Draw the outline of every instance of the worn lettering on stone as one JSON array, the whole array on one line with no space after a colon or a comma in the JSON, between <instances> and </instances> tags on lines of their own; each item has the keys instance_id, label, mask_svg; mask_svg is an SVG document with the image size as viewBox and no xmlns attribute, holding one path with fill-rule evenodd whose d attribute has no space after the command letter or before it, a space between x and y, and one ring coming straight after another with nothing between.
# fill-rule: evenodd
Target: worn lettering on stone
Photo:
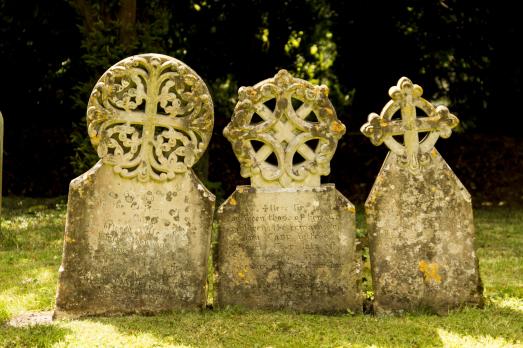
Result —
<instances>
[{"instance_id":1,"label":"worn lettering on stone","mask_svg":"<svg viewBox=\"0 0 523 348\"><path fill-rule=\"evenodd\" d=\"M348 309L361 311L361 297L359 293L359 261L355 251L354 206L334 189L334 185L325 185L318 188L294 188L288 191L270 188L254 189L240 186L233 196L220 207L218 214L220 223L217 302L220 306L231 304L254 308L290 309L306 312L334 312ZM229 204L233 198L237 204Z\"/></svg>"},{"instance_id":2,"label":"worn lettering on stone","mask_svg":"<svg viewBox=\"0 0 523 348\"><path fill-rule=\"evenodd\" d=\"M219 209L217 215L219 231L217 269L216 306L240 305L247 308L288 309L304 312L330 312L361 311L361 295L359 289L360 267L355 245L355 207L330 184L320 185L320 176L328 174L330 160L334 153L338 140L345 131L345 126L337 119L325 86L317 86L293 77L283 69L273 78L261 82L254 86L240 89L240 97L233 116L224 133L231 142L242 168L242 175L251 179L251 186L239 186ZM274 161L270 161L270 155L274 155Z\"/></svg>"},{"instance_id":3,"label":"worn lettering on stone","mask_svg":"<svg viewBox=\"0 0 523 348\"><path fill-rule=\"evenodd\" d=\"M198 309L206 306L207 264L210 246L210 236L214 206L214 196L201 184L191 168L204 151L211 135L213 120L212 102L204 82L184 63L168 56L153 54L145 54L127 58L110 68L101 78L95 87L90 99L87 114L89 134L101 160L91 169L70 183L63 256L60 271L54 318L68 318L92 315L113 315L131 313L151 313L179 309Z\"/></svg>"}]
</instances>

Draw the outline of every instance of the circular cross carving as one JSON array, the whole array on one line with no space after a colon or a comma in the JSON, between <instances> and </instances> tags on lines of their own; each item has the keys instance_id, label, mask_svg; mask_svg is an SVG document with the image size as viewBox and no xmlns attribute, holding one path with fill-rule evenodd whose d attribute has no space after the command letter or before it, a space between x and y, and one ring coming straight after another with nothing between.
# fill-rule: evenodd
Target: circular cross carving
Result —
<instances>
[{"instance_id":1,"label":"circular cross carving","mask_svg":"<svg viewBox=\"0 0 523 348\"><path fill-rule=\"evenodd\" d=\"M433 148L439 137L447 138L451 135L452 129L458 125L459 121L456 116L452 115L446 106L434 107L431 103L422 97L423 89L418 85L412 83L407 77L401 77L396 86L390 87L389 94L392 99L385 105L380 114L371 113L368 118L368 122L361 127L361 132L369 138L374 145L379 145L384 142L391 151L399 156L400 160L412 170L417 170L420 163L424 164L430 161L429 153ZM421 110L429 117L417 117L416 108ZM425 138L419 141L419 132L429 132ZM401 111L401 119L397 120L391 118L399 111ZM403 144L397 141L394 137L402 135L404 140Z\"/></svg>"},{"instance_id":2,"label":"circular cross carving","mask_svg":"<svg viewBox=\"0 0 523 348\"><path fill-rule=\"evenodd\" d=\"M328 88L324 86L316 86L306 81L293 77L285 70L281 70L274 77L263 81L252 87L242 87L239 91L239 99L231 121L223 133L232 144L235 153L241 165L241 176L251 178L252 186L320 186L320 176L330 174L330 161L335 152L338 140L345 132L345 126L338 120L334 109L328 98Z\"/></svg>"},{"instance_id":3,"label":"circular cross carving","mask_svg":"<svg viewBox=\"0 0 523 348\"><path fill-rule=\"evenodd\" d=\"M129 57L119 62L107 70L98 81L91 94L88 105L87 114L88 133L92 143L103 162L114 167L114 171L125 178L137 178L141 181L155 180L162 181L173 179L176 174L184 173L196 163L206 149L212 132L213 122L213 106L211 97L205 83L194 71L181 61L168 56L157 54L143 54Z\"/></svg>"}]
</instances>

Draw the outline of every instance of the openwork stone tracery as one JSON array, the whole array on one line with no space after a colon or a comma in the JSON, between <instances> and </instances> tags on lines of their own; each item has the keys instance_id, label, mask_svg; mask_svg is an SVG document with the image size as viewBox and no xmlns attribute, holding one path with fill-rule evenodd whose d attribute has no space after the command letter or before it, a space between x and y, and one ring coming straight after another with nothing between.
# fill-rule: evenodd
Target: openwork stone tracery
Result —
<instances>
[{"instance_id":1,"label":"openwork stone tracery","mask_svg":"<svg viewBox=\"0 0 523 348\"><path fill-rule=\"evenodd\" d=\"M434 107L431 103L422 97L423 89L418 85L412 83L407 77L401 77L396 86L390 87L389 94L392 99L385 106L379 115L375 113L371 113L368 118L368 122L361 127L361 132L370 139L375 146L384 143L394 153L399 156L400 160L410 171L417 172L421 166L429 162L430 158L429 154L439 137L447 138L451 135L452 129L458 125L459 121L457 117L450 113L447 107L443 106ZM420 109L429 117L416 117L416 108ZM401 111L401 119L392 120L397 111ZM425 138L419 141L419 135L423 132L429 132ZM403 136L403 144L399 143L393 136Z\"/></svg>"},{"instance_id":2,"label":"openwork stone tracery","mask_svg":"<svg viewBox=\"0 0 523 348\"><path fill-rule=\"evenodd\" d=\"M178 174L184 173L196 163L208 145L213 127L213 106L209 91L200 77L184 63L168 56L157 54L144 54L126 58L107 70L97 83L89 100L87 115L88 132L92 143L103 162L114 167L114 171L125 178L136 178L141 181L155 180L160 181L171 180Z\"/></svg>"},{"instance_id":3,"label":"openwork stone tracery","mask_svg":"<svg viewBox=\"0 0 523 348\"><path fill-rule=\"evenodd\" d=\"M234 151L241 165L241 176L251 178L251 185L255 187L268 186L286 187L301 186L320 186L320 176L330 174L330 161L335 152L338 140L345 132L345 126L338 120L334 109L328 98L328 88L324 86L316 86L303 80L292 77L286 70L281 70L274 77L263 81L252 87L242 87L239 92L239 99L230 124L225 128L224 133L233 146Z\"/></svg>"},{"instance_id":4,"label":"openwork stone tracery","mask_svg":"<svg viewBox=\"0 0 523 348\"><path fill-rule=\"evenodd\" d=\"M379 115L370 113L368 121L361 129L374 145L385 143L390 150L383 164L365 203L365 211L374 296L373 309L376 314L401 314L407 312L430 311L445 315L451 310L469 306L483 306L481 281L474 246L474 227L472 205L470 194L434 146L439 137L448 138L459 120L443 106L435 107L422 97L422 88L404 77L388 91L391 98ZM401 112L401 118L393 118ZM418 118L417 113L426 115Z\"/></svg>"}]
</instances>

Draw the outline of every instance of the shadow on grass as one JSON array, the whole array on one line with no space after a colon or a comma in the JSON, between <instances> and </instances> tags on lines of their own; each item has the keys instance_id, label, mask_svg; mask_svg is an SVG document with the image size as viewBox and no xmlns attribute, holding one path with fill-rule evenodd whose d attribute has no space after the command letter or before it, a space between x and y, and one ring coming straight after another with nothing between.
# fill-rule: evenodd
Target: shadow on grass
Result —
<instances>
[{"instance_id":1,"label":"shadow on grass","mask_svg":"<svg viewBox=\"0 0 523 348\"><path fill-rule=\"evenodd\" d=\"M523 212L493 209L479 212L477 220L480 255L483 263L482 274L491 295L501 296L506 295L517 304L508 307L496 301L491 301L484 310L468 309L453 313L446 317L420 314L397 317L302 315L281 312L245 311L235 309L194 313L174 313L151 317L136 316L112 318L97 318L22 328L0 326L0 347L51 346L55 343L63 341L71 346L80 343L85 346L146 346L176 344L196 346L225 346L229 347L252 346L365 346L375 344L381 346L455 346L478 345L487 346L516 344L523 342L523 313L521 309L521 279L517 276L521 258ZM6 304L18 300L21 308L41 310L50 306L54 294L60 249L54 245L49 248L49 242L58 240L61 246L62 212L52 213L49 218L49 228L41 229L43 223L35 218L49 210L42 206L30 214L23 214L8 228L17 233L16 246L0 252L0 297L4 296ZM358 223L360 230L364 231L364 223L360 214ZM36 251L42 245L48 246L41 251ZM27 235L19 238L21 229ZM32 233L34 225L41 228ZM24 228L15 224L27 224Z\"/></svg>"},{"instance_id":2,"label":"shadow on grass","mask_svg":"<svg viewBox=\"0 0 523 348\"><path fill-rule=\"evenodd\" d=\"M54 325L38 325L26 327L12 327L5 325L0 325L0 347L4 348L25 347L51 347L55 344L63 340L71 331L71 330Z\"/></svg>"},{"instance_id":3,"label":"shadow on grass","mask_svg":"<svg viewBox=\"0 0 523 348\"><path fill-rule=\"evenodd\" d=\"M180 344L194 346L286 346L363 346L375 344L382 346L400 346L489 345L493 344L504 345L516 344L523 342L523 312L501 307L491 304L484 310L467 308L444 317L432 315L412 314L399 317L376 317L364 315L350 316L297 315L292 313L236 310L206 311L199 313L174 313L151 317L136 316L112 318L92 318L88 321L110 326L124 336L152 335L156 341L166 344Z\"/></svg>"}]
</instances>

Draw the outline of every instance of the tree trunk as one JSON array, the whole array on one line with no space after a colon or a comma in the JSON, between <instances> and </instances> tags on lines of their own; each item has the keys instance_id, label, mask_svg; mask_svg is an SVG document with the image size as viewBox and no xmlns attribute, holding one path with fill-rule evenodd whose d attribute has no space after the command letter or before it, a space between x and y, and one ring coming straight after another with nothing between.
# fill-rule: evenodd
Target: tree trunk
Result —
<instances>
[{"instance_id":1,"label":"tree trunk","mask_svg":"<svg viewBox=\"0 0 523 348\"><path fill-rule=\"evenodd\" d=\"M120 10L118 15L118 19L120 24L120 40L124 47L126 48L130 47L135 38L136 8L136 0L120 0Z\"/></svg>"}]
</instances>

